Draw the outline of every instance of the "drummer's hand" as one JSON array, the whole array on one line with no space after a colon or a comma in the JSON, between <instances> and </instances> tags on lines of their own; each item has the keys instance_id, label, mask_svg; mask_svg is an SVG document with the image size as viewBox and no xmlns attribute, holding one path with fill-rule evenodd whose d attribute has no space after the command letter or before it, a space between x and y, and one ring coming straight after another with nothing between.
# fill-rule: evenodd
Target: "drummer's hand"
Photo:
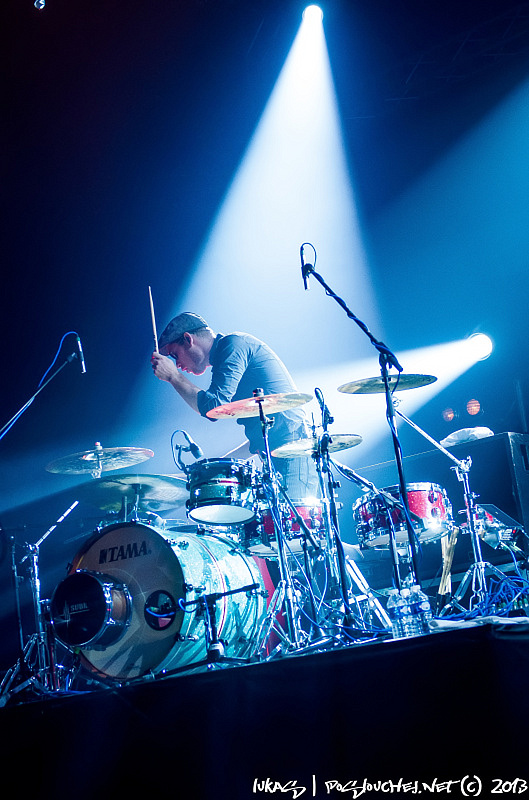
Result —
<instances>
[{"instance_id":1,"label":"drummer's hand","mask_svg":"<svg viewBox=\"0 0 529 800\"><path fill-rule=\"evenodd\" d=\"M153 352L151 359L152 368L156 377L162 380L170 382L176 378L178 378L178 370L176 364L172 359L157 352Z\"/></svg>"}]
</instances>

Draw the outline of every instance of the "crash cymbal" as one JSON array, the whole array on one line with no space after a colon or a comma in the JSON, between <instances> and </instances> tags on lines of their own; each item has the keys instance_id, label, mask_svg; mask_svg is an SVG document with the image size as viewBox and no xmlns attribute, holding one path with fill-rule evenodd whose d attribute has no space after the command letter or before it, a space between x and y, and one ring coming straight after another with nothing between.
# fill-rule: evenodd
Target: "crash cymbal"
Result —
<instances>
[{"instance_id":1,"label":"crash cymbal","mask_svg":"<svg viewBox=\"0 0 529 800\"><path fill-rule=\"evenodd\" d=\"M274 414L298 407L312 400L312 395L292 392L293 393L282 393L264 396L259 398L255 397L234 401L217 407L207 412L207 416L212 419L229 418L235 418L235 419L258 416L260 415L259 406L261 403L264 414Z\"/></svg>"},{"instance_id":2,"label":"crash cymbal","mask_svg":"<svg viewBox=\"0 0 529 800\"><path fill-rule=\"evenodd\" d=\"M128 475L117 475L110 478L100 478L84 484L78 488L79 493L85 501L89 502L104 511L119 511L125 499L130 507L138 501L138 507L143 510L155 512L166 511L183 504L189 495L186 485L186 479L177 476L167 475L149 475L132 474Z\"/></svg>"},{"instance_id":3,"label":"crash cymbal","mask_svg":"<svg viewBox=\"0 0 529 800\"><path fill-rule=\"evenodd\" d=\"M309 437L285 444L272 451L271 455L278 458L291 458L311 456L316 453L318 445L318 437ZM362 436L354 434L344 434L340 435L331 435L328 447L328 452L336 452L359 445L362 441Z\"/></svg>"},{"instance_id":4,"label":"crash cymbal","mask_svg":"<svg viewBox=\"0 0 529 800\"><path fill-rule=\"evenodd\" d=\"M144 461L154 456L152 450L132 447L124 447L106 448L98 447L96 442L95 449L66 456L49 463L45 469L51 473L74 474L97 473L127 467Z\"/></svg>"},{"instance_id":5,"label":"crash cymbal","mask_svg":"<svg viewBox=\"0 0 529 800\"><path fill-rule=\"evenodd\" d=\"M436 381L436 377L429 375L413 374L388 375L388 383L391 391L399 391L422 387L430 384ZM384 393L385 389L385 385L382 376L356 380L338 387L338 391L345 393L352 394L356 393L363 394Z\"/></svg>"}]
</instances>

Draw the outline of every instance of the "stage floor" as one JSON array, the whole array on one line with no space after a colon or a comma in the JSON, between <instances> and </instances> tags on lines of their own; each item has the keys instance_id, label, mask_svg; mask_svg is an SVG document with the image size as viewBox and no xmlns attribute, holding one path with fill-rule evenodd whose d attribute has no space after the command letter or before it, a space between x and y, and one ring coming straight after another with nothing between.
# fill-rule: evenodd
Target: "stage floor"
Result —
<instances>
[{"instance_id":1,"label":"stage floor","mask_svg":"<svg viewBox=\"0 0 529 800\"><path fill-rule=\"evenodd\" d=\"M138 682L125 687L101 687L82 694L15 701L14 696L0 711L3 774L6 787L44 799L65 796L85 798L118 793L120 797L180 797L192 800L244 800L274 794L290 797L382 797L391 794L449 794L456 797L529 792L528 726L529 622L498 619L413 638L362 644L309 654L281 657L271 661Z\"/></svg>"}]
</instances>

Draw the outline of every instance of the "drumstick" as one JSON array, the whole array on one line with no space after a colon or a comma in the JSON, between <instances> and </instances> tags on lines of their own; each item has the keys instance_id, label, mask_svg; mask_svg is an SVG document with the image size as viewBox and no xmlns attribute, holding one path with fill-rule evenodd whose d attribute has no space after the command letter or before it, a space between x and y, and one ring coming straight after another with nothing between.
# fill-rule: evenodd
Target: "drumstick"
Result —
<instances>
[{"instance_id":1,"label":"drumstick","mask_svg":"<svg viewBox=\"0 0 529 800\"><path fill-rule=\"evenodd\" d=\"M149 292L149 296L151 316L153 332L155 352L157 353L159 352L158 345L158 340L156 326L155 316L152 296L151 287L148 287Z\"/></svg>"}]
</instances>

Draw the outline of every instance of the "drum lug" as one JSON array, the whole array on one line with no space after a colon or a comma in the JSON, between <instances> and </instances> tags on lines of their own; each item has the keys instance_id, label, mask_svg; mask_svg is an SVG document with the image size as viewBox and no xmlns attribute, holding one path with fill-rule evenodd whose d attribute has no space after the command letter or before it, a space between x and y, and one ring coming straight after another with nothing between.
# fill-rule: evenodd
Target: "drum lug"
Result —
<instances>
[{"instance_id":1,"label":"drum lug","mask_svg":"<svg viewBox=\"0 0 529 800\"><path fill-rule=\"evenodd\" d=\"M179 633L176 637L176 641L183 642L188 641L192 641L194 642L199 641L200 637L197 635L187 634L189 635L184 635Z\"/></svg>"},{"instance_id":2,"label":"drum lug","mask_svg":"<svg viewBox=\"0 0 529 800\"><path fill-rule=\"evenodd\" d=\"M179 549L183 550L187 550L189 547L189 541L187 540L182 540L177 542L176 541L176 545Z\"/></svg>"}]
</instances>

